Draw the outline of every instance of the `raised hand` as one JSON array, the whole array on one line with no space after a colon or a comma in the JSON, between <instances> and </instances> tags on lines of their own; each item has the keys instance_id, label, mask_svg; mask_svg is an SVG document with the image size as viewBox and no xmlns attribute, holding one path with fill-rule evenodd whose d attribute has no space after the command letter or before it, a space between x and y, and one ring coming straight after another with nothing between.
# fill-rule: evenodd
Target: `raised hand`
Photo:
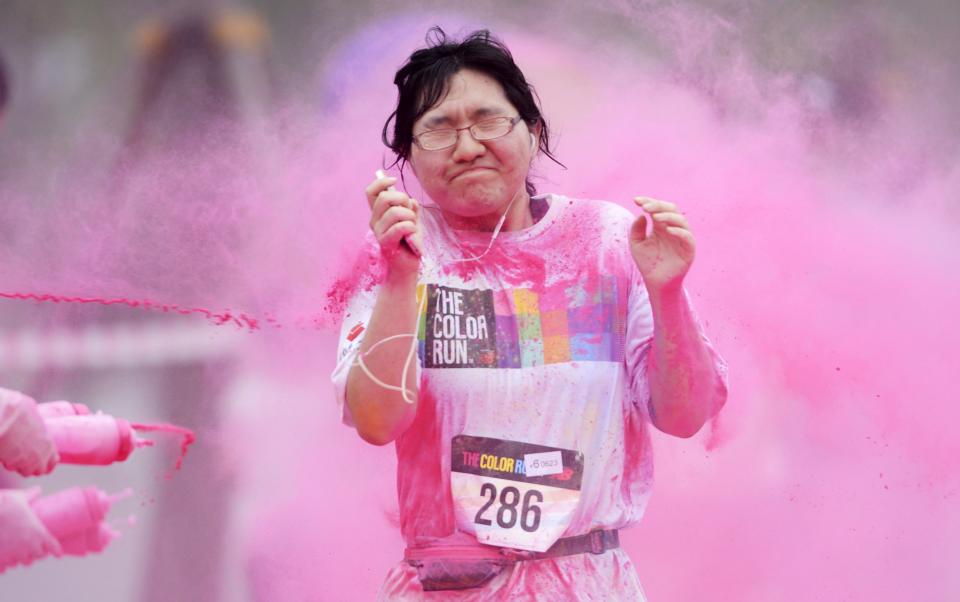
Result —
<instances>
[{"instance_id":1,"label":"raised hand","mask_svg":"<svg viewBox=\"0 0 960 602\"><path fill-rule=\"evenodd\" d=\"M680 286L694 259L696 242L687 221L675 204L646 197L635 197L635 202L646 212L636 219L631 228L630 237L631 253L649 291L653 292ZM647 220L652 221L652 227L648 233Z\"/></svg>"},{"instance_id":2,"label":"raised hand","mask_svg":"<svg viewBox=\"0 0 960 602\"><path fill-rule=\"evenodd\" d=\"M365 190L366 196L371 209L370 227L379 243L381 250L391 270L416 271L419 267L421 243L421 237L419 219L419 203L404 193L393 188L398 178L385 176L376 178Z\"/></svg>"}]
</instances>

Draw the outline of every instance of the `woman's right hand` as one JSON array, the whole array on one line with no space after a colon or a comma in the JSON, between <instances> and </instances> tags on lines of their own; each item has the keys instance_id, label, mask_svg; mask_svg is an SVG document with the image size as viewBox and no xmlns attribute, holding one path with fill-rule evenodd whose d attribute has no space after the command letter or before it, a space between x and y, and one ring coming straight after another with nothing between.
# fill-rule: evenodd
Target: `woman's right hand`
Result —
<instances>
[{"instance_id":1,"label":"woman's right hand","mask_svg":"<svg viewBox=\"0 0 960 602\"><path fill-rule=\"evenodd\" d=\"M419 215L420 208L418 202L404 193L393 188L398 179L394 177L382 177L374 180L365 190L366 196L371 209L370 226L378 242L390 272L397 276L418 272L420 260L419 252L422 248Z\"/></svg>"}]
</instances>

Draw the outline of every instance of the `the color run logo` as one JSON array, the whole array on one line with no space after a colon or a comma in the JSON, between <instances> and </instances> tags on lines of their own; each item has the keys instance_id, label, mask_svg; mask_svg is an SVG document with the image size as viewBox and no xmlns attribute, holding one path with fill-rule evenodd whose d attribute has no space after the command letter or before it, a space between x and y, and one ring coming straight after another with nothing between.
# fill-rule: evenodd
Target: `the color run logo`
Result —
<instances>
[{"instance_id":1,"label":"the color run logo","mask_svg":"<svg viewBox=\"0 0 960 602\"><path fill-rule=\"evenodd\" d=\"M425 320L425 366L430 368L451 367L484 367L496 365L495 321L492 290L470 290L431 285L428 288L428 302Z\"/></svg>"},{"instance_id":2,"label":"the color run logo","mask_svg":"<svg viewBox=\"0 0 960 602\"><path fill-rule=\"evenodd\" d=\"M478 452L462 451L463 467L473 467L488 470L525 475L526 473L523 459Z\"/></svg>"}]
</instances>

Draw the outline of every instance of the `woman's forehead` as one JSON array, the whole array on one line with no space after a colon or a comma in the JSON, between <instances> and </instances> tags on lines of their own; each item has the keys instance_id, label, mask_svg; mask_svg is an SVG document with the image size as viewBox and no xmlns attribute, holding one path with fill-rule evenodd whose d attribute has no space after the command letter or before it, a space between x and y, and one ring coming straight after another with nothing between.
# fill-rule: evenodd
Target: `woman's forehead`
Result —
<instances>
[{"instance_id":1,"label":"woman's forehead","mask_svg":"<svg viewBox=\"0 0 960 602\"><path fill-rule=\"evenodd\" d=\"M469 119L481 119L485 117L509 114L514 108L507 98L502 86L492 77L486 74L468 69L464 69L453 75L448 82L444 93L435 105L429 108L417 122L429 126L450 123L464 116Z\"/></svg>"}]
</instances>

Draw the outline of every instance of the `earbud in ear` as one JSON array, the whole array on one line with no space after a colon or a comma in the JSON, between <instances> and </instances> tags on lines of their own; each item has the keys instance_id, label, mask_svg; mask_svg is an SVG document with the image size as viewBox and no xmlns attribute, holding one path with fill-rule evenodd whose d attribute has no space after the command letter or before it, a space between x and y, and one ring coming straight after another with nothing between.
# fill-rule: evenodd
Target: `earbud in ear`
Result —
<instances>
[{"instance_id":1,"label":"earbud in ear","mask_svg":"<svg viewBox=\"0 0 960 602\"><path fill-rule=\"evenodd\" d=\"M535 135L531 133L530 135L531 141L531 145L530 149L532 153L536 148L537 142Z\"/></svg>"}]
</instances>

